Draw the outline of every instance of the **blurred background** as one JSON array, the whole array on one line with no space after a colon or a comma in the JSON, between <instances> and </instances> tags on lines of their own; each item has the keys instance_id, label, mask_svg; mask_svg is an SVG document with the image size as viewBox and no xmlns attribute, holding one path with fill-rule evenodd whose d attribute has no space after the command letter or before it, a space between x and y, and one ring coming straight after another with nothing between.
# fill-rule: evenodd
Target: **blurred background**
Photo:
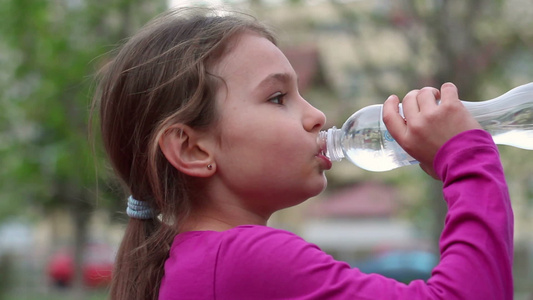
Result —
<instances>
[{"instance_id":1,"label":"blurred background","mask_svg":"<svg viewBox=\"0 0 533 300\"><path fill-rule=\"evenodd\" d=\"M515 87L533 81L533 2L529 0L411 0L235 0L231 1L101 0L0 0L0 299L105 299L114 258L127 218L124 213L126 200L110 172L99 144L98 134L89 131L93 76L108 57L107 53L151 18L170 7L223 5L250 13L274 27L284 51L299 75L301 92L307 100L325 112L328 118L326 127L341 126L353 112L370 104L381 104L391 94L403 95L411 89L452 81L458 86L461 99L469 101L489 100ZM438 259L437 243L446 209L442 200L440 183L431 179L416 166L406 167L383 173L366 172L346 161L335 163L328 175L329 185L325 192L301 205L280 212L273 216L270 225L295 232L337 258L369 272L378 272L405 282L418 278L426 279ZM533 152L499 145L515 211L515 299L533 300Z\"/></svg>"}]
</instances>

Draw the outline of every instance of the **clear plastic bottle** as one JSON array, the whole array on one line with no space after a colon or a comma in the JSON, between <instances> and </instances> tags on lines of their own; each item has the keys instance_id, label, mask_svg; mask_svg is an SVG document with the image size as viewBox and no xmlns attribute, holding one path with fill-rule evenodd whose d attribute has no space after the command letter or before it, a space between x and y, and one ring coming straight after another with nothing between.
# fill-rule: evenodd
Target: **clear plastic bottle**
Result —
<instances>
[{"instance_id":1,"label":"clear plastic bottle","mask_svg":"<svg viewBox=\"0 0 533 300\"><path fill-rule=\"evenodd\" d=\"M326 156L332 161L339 161L346 157L354 164L364 169L377 172L390 170L400 167L420 163L402 149L398 143L391 136L382 120L382 105L370 105L356 112L345 122L341 129L334 127L319 133L319 144L326 146ZM480 102L472 102L462 101L465 106L486 131L491 134L496 144L508 145L524 149L533 150L533 82L515 88L504 94L494 99ZM400 103L400 114L402 112Z\"/></svg>"}]
</instances>

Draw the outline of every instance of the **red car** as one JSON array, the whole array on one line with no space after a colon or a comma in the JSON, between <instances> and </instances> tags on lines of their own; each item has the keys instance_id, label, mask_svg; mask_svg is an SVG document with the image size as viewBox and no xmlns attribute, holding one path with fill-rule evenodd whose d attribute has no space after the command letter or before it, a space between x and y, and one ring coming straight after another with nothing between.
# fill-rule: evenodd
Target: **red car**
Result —
<instances>
[{"instance_id":1,"label":"red car","mask_svg":"<svg viewBox=\"0 0 533 300\"><path fill-rule=\"evenodd\" d=\"M84 284L89 287L101 287L109 285L113 268L115 252L110 246L103 244L91 244L86 247L84 252L82 265L83 279ZM72 249L66 248L58 251L51 257L47 269L48 274L55 286L62 287L66 287L72 284L74 276L74 272L73 253Z\"/></svg>"}]
</instances>

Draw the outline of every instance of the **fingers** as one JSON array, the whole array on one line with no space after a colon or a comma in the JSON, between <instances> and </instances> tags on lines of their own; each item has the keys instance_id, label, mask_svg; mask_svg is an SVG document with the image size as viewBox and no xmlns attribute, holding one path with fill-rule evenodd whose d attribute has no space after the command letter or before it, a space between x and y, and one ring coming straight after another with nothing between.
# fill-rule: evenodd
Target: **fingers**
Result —
<instances>
[{"instance_id":1,"label":"fingers","mask_svg":"<svg viewBox=\"0 0 533 300\"><path fill-rule=\"evenodd\" d=\"M440 92L438 89L430 87L426 87L422 89L421 89L417 96L417 100L420 110L433 109L437 107L437 101L440 97Z\"/></svg>"},{"instance_id":2,"label":"fingers","mask_svg":"<svg viewBox=\"0 0 533 300\"><path fill-rule=\"evenodd\" d=\"M412 90L404 97L402 102L403 118L400 114L399 109L399 98L395 95L390 96L384 103L383 120L389 132L396 139L400 138L400 135L407 130L406 120L409 118L414 118L419 114L422 109L427 109L430 107L436 107L437 105L436 99L441 96L438 89L426 87L420 90Z\"/></svg>"},{"instance_id":3,"label":"fingers","mask_svg":"<svg viewBox=\"0 0 533 300\"><path fill-rule=\"evenodd\" d=\"M444 83L441 88L441 95L442 93L441 102L442 104L450 102L455 100L455 101L459 100L457 87L452 83L447 82L449 83Z\"/></svg>"},{"instance_id":4,"label":"fingers","mask_svg":"<svg viewBox=\"0 0 533 300\"><path fill-rule=\"evenodd\" d=\"M419 103L418 105L417 97L420 91L418 90L413 90L406 94L402 101L402 106L405 118L407 119L410 116L415 116L420 110Z\"/></svg>"},{"instance_id":5,"label":"fingers","mask_svg":"<svg viewBox=\"0 0 533 300\"><path fill-rule=\"evenodd\" d=\"M403 112L406 120L399 114L399 99L395 96L391 96L385 101L383 109L383 120L389 132L405 151L420 162L423 170L431 176L437 179L433 166L433 160L439 148L451 137L461 131L472 126L463 126L465 121L470 120L458 98L457 88L451 82L443 85L441 90L430 87L426 87L419 90L412 90L403 98L402 103ZM441 99L441 104L438 103L437 99ZM446 107L441 107L446 103Z\"/></svg>"},{"instance_id":6,"label":"fingers","mask_svg":"<svg viewBox=\"0 0 533 300\"><path fill-rule=\"evenodd\" d=\"M391 95L385 102L383 105L383 115L382 117L386 127L389 132L393 137L393 138L398 139L399 135L406 130L406 125L404 119L399 112L399 98L395 95Z\"/></svg>"},{"instance_id":7,"label":"fingers","mask_svg":"<svg viewBox=\"0 0 533 300\"><path fill-rule=\"evenodd\" d=\"M417 116L420 111L425 110L434 109L438 106L437 101L440 97L440 92L438 89L430 87L425 87L419 90L413 90L408 93L404 98L402 102L403 109L405 118L410 119Z\"/></svg>"}]
</instances>

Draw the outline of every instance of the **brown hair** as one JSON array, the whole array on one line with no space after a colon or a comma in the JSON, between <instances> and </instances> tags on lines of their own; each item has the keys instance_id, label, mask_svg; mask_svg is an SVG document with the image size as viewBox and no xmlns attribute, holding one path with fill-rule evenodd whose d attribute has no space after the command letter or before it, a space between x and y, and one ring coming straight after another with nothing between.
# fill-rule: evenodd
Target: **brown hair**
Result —
<instances>
[{"instance_id":1,"label":"brown hair","mask_svg":"<svg viewBox=\"0 0 533 300\"><path fill-rule=\"evenodd\" d=\"M157 299L165 262L179 223L189 213L191 197L188 189L190 178L177 170L167 161L159 148L158 141L163 132L178 121L194 128L209 129L216 120L214 95L221 82L208 72L222 54L232 36L247 31L252 31L275 42L269 30L250 16L209 9L187 9L175 10L165 13L149 23L121 47L113 60L102 69L94 103L100 110L100 125L104 147L115 171L124 184L128 193L138 200L147 201L152 208L160 212L160 216L149 220L142 220L130 218L117 256L110 296L114 300Z\"/></svg>"}]
</instances>

